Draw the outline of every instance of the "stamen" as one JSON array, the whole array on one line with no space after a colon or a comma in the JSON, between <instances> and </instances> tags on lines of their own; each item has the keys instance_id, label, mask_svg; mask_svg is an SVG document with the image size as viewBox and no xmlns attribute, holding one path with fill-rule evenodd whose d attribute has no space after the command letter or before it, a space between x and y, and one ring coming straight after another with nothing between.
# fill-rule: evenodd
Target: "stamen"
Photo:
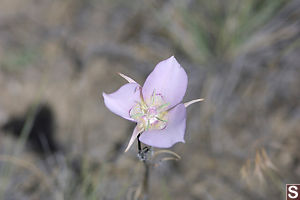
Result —
<instances>
[{"instance_id":1,"label":"stamen","mask_svg":"<svg viewBox=\"0 0 300 200\"><path fill-rule=\"evenodd\" d=\"M152 94L152 98L151 96L152 100L152 104L154 104L156 94L155 96L155 88Z\"/></svg>"},{"instance_id":2,"label":"stamen","mask_svg":"<svg viewBox=\"0 0 300 200\"><path fill-rule=\"evenodd\" d=\"M142 100L138 102L137 101L135 105L130 111L130 117L136 121L138 122L140 129L142 129L146 131L156 129L162 129L166 127L167 121L167 111L164 109L170 104L165 102L162 95L160 94L156 94L156 92L154 89L152 96L148 99L146 99L146 101Z\"/></svg>"},{"instance_id":3,"label":"stamen","mask_svg":"<svg viewBox=\"0 0 300 200\"><path fill-rule=\"evenodd\" d=\"M144 115L143 113L137 113L130 116L133 118L140 117Z\"/></svg>"},{"instance_id":4,"label":"stamen","mask_svg":"<svg viewBox=\"0 0 300 200\"><path fill-rule=\"evenodd\" d=\"M150 126L150 119L148 119L148 121L146 131L148 131Z\"/></svg>"},{"instance_id":5,"label":"stamen","mask_svg":"<svg viewBox=\"0 0 300 200\"><path fill-rule=\"evenodd\" d=\"M142 101L143 102L144 102L144 98L142 92L142 88L140 86L140 97Z\"/></svg>"},{"instance_id":6,"label":"stamen","mask_svg":"<svg viewBox=\"0 0 300 200\"><path fill-rule=\"evenodd\" d=\"M163 122L167 122L167 121L162 119L158 117L155 118Z\"/></svg>"},{"instance_id":7,"label":"stamen","mask_svg":"<svg viewBox=\"0 0 300 200\"><path fill-rule=\"evenodd\" d=\"M158 107L158 111L159 110L169 105L169 103L166 103Z\"/></svg>"}]
</instances>

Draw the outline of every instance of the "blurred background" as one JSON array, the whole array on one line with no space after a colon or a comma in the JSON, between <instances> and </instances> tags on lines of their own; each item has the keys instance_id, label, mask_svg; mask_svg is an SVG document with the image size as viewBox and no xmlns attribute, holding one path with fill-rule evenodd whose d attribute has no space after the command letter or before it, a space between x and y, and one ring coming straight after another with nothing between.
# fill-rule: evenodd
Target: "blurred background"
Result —
<instances>
[{"instance_id":1,"label":"blurred background","mask_svg":"<svg viewBox=\"0 0 300 200\"><path fill-rule=\"evenodd\" d=\"M189 77L188 89L184 101L205 97L205 101L187 108L186 144L178 143L171 149L183 158L179 161L160 162L151 170L149 199L173 199L242 200L285 199L285 183L300 183L300 65L300 0L294 0L133 0L127 1L113 0L0 0L0 168L0 198L5 200L66 199L133 199L133 194L140 183L143 173L143 167L136 157L137 151L134 147L128 153L123 153L135 124L113 114L104 106L102 92L112 93L126 81L118 76L118 72L128 75L141 84L157 63L173 55L185 69Z\"/></svg>"}]
</instances>

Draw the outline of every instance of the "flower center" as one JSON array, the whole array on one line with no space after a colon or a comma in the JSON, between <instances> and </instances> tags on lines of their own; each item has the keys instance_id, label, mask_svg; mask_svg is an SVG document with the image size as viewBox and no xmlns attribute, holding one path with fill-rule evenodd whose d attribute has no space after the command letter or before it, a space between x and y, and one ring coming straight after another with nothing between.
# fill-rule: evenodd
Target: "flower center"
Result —
<instances>
[{"instance_id":1,"label":"flower center","mask_svg":"<svg viewBox=\"0 0 300 200\"><path fill-rule=\"evenodd\" d=\"M166 127L167 123L167 109L168 103L165 102L162 95L154 92L153 93L150 99L143 101L139 102L131 109L129 114L132 119L136 120L138 124L138 128L142 129L144 131L152 130L157 129L162 129Z\"/></svg>"}]
</instances>

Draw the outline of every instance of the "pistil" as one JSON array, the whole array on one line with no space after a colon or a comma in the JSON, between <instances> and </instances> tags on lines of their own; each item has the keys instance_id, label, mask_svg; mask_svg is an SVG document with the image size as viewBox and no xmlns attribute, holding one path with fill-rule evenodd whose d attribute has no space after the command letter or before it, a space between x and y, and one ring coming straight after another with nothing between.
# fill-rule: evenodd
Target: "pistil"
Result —
<instances>
[{"instance_id":1,"label":"pistil","mask_svg":"<svg viewBox=\"0 0 300 200\"><path fill-rule=\"evenodd\" d=\"M158 94L153 93L153 94L150 99L150 101L146 101L146 103L143 99L141 102L137 102L135 106L130 110L130 117L137 121L139 128L144 130L145 131L165 128L167 123L167 113L166 109L169 104L164 101L162 95Z\"/></svg>"}]
</instances>

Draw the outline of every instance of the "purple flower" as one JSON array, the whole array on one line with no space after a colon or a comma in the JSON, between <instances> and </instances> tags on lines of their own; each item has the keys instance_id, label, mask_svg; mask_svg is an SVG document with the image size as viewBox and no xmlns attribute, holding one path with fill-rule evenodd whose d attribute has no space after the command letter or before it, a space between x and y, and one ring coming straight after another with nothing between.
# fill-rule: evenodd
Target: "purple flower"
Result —
<instances>
[{"instance_id":1,"label":"purple flower","mask_svg":"<svg viewBox=\"0 0 300 200\"><path fill-rule=\"evenodd\" d=\"M104 100L106 107L116 114L126 119L136 122L137 124L134 130L128 145L125 151L127 151L133 143L139 134L141 134L139 138L140 141L150 146L161 148L168 148L179 142L184 142L184 137L186 125L186 107L196 102L202 101L204 99L197 99L184 104L181 103L186 91L188 80L187 74L177 61L174 56L173 56L159 63L148 77L142 87L132 79L122 74L119 74L129 82L112 94L103 93Z\"/></svg>"}]
</instances>

